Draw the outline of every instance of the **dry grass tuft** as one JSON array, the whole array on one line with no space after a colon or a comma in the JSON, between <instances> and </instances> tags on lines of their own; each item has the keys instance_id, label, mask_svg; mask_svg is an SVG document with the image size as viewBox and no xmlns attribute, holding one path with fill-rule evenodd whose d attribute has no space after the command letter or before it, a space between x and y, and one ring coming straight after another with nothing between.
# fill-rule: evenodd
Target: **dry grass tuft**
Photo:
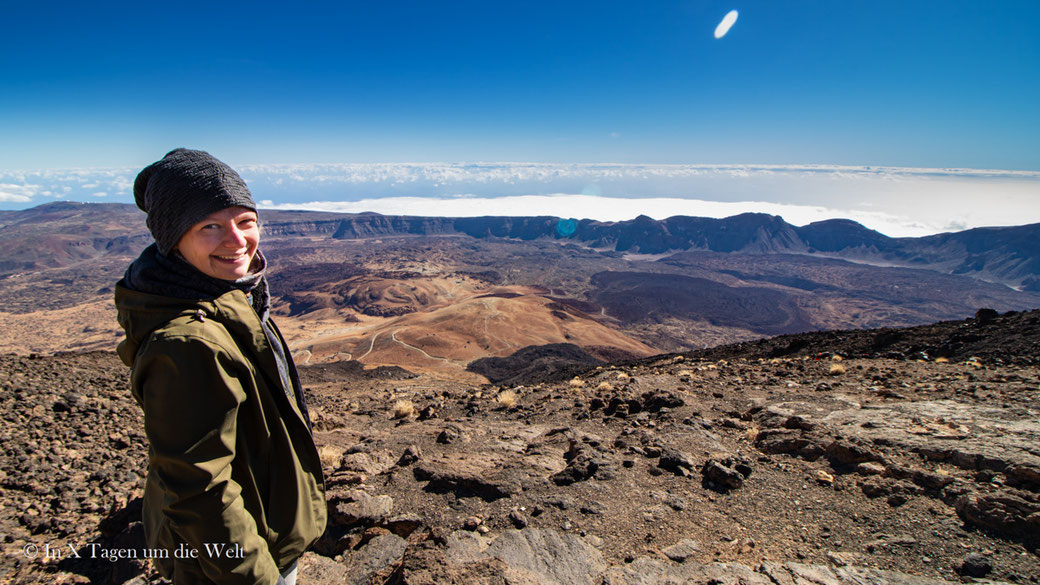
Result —
<instances>
[{"instance_id":1,"label":"dry grass tuft","mask_svg":"<svg viewBox=\"0 0 1040 585\"><path fill-rule=\"evenodd\" d=\"M597 390L606 391L610 391L614 389L613 385L606 381L602 381L597 387Z\"/></svg>"},{"instance_id":2,"label":"dry grass tuft","mask_svg":"<svg viewBox=\"0 0 1040 585\"><path fill-rule=\"evenodd\" d=\"M935 359L935 363L949 363L949 359L945 357L939 357Z\"/></svg>"},{"instance_id":3,"label":"dry grass tuft","mask_svg":"<svg viewBox=\"0 0 1040 585\"><path fill-rule=\"evenodd\" d=\"M680 355L674 357L673 360L674 363L680 363L684 361L685 360L684 356Z\"/></svg>"},{"instance_id":4,"label":"dry grass tuft","mask_svg":"<svg viewBox=\"0 0 1040 585\"><path fill-rule=\"evenodd\" d=\"M415 405L409 400L398 400L393 405L392 409L393 417L397 419L411 417L415 412Z\"/></svg>"},{"instance_id":5,"label":"dry grass tuft","mask_svg":"<svg viewBox=\"0 0 1040 585\"><path fill-rule=\"evenodd\" d=\"M747 428L746 432L746 436L749 442L754 442L759 434L760 430L759 428L752 426Z\"/></svg>"},{"instance_id":6,"label":"dry grass tuft","mask_svg":"<svg viewBox=\"0 0 1040 585\"><path fill-rule=\"evenodd\" d=\"M833 354L831 357L831 361L834 362L839 362L843 361L843 357L842 356L837 354Z\"/></svg>"},{"instance_id":7,"label":"dry grass tuft","mask_svg":"<svg viewBox=\"0 0 1040 585\"><path fill-rule=\"evenodd\" d=\"M496 401L501 405L507 408L511 408L516 405L518 398L516 392L509 390L505 390L496 395Z\"/></svg>"},{"instance_id":8,"label":"dry grass tuft","mask_svg":"<svg viewBox=\"0 0 1040 585\"><path fill-rule=\"evenodd\" d=\"M580 388L585 386L585 381L578 377L575 377L569 381L569 385L574 388Z\"/></svg>"},{"instance_id":9,"label":"dry grass tuft","mask_svg":"<svg viewBox=\"0 0 1040 585\"><path fill-rule=\"evenodd\" d=\"M630 379L630 377L627 373L623 372L619 372L616 377L618 379L616 380L625 381Z\"/></svg>"},{"instance_id":10,"label":"dry grass tuft","mask_svg":"<svg viewBox=\"0 0 1040 585\"><path fill-rule=\"evenodd\" d=\"M829 375L841 375L846 373L846 368L842 365L838 363L835 363L830 366L829 371Z\"/></svg>"},{"instance_id":11,"label":"dry grass tuft","mask_svg":"<svg viewBox=\"0 0 1040 585\"><path fill-rule=\"evenodd\" d=\"M327 470L336 469L339 465L342 455L342 450L328 445L324 445L319 448L319 457L323 468Z\"/></svg>"}]
</instances>

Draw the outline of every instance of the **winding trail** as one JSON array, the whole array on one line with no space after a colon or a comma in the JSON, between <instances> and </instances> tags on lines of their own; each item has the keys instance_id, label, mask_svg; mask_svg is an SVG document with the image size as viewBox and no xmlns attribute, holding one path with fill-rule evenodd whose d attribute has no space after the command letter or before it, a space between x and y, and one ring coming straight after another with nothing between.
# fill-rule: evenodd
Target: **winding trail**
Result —
<instances>
[{"instance_id":1,"label":"winding trail","mask_svg":"<svg viewBox=\"0 0 1040 585\"><path fill-rule=\"evenodd\" d=\"M371 353L374 347L374 342L381 332L376 332L372 337L370 341L370 346L366 352L362 355L357 358L357 361L361 361L365 357Z\"/></svg>"},{"instance_id":2,"label":"winding trail","mask_svg":"<svg viewBox=\"0 0 1040 585\"><path fill-rule=\"evenodd\" d=\"M503 344L506 350L511 349L518 346L507 341L496 335L490 333L488 326L489 319L502 313L492 304L492 299L486 299L482 301L484 305L492 314L484 316L484 331L486 338L495 340Z\"/></svg>"},{"instance_id":3,"label":"winding trail","mask_svg":"<svg viewBox=\"0 0 1040 585\"><path fill-rule=\"evenodd\" d=\"M425 356L430 359L439 360L448 362L453 361L448 358L436 356L432 356L422 349L404 342L396 338L396 333L400 330L394 330L391 335L392 340L402 345L407 348L417 351L421 353Z\"/></svg>"}]
</instances>

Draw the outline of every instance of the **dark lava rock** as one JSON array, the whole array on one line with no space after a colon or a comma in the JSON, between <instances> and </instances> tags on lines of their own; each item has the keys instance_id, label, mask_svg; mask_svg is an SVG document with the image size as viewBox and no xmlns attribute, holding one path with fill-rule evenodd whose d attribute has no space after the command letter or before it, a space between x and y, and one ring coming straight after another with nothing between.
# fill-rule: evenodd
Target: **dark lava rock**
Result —
<instances>
[{"instance_id":1,"label":"dark lava rock","mask_svg":"<svg viewBox=\"0 0 1040 585\"><path fill-rule=\"evenodd\" d=\"M465 495L476 495L490 501L520 493L523 489L519 481L507 473L488 473L485 467L474 462L467 463L455 460L430 460L424 459L412 470L417 481L429 481L426 489L432 491L450 491Z\"/></svg>"},{"instance_id":2,"label":"dark lava rock","mask_svg":"<svg viewBox=\"0 0 1040 585\"><path fill-rule=\"evenodd\" d=\"M680 451L671 448L667 448L662 451L658 465L662 469L669 471L684 477L688 477L696 467L696 465L690 456Z\"/></svg>"},{"instance_id":3,"label":"dark lava rock","mask_svg":"<svg viewBox=\"0 0 1040 585\"><path fill-rule=\"evenodd\" d=\"M402 454L397 463L400 466L407 466L418 461L422 458L422 453L420 448L415 445L409 445Z\"/></svg>"},{"instance_id":4,"label":"dark lava rock","mask_svg":"<svg viewBox=\"0 0 1040 585\"><path fill-rule=\"evenodd\" d=\"M765 429L758 434L755 441L756 447L764 453L771 454L785 453L798 456L813 462L826 453L826 447L822 442L821 438L800 431L784 429Z\"/></svg>"},{"instance_id":5,"label":"dark lava rock","mask_svg":"<svg viewBox=\"0 0 1040 585\"><path fill-rule=\"evenodd\" d=\"M521 529L528 526L528 521L525 515L519 510L512 510L509 515L509 519L515 528Z\"/></svg>"},{"instance_id":6,"label":"dark lava rock","mask_svg":"<svg viewBox=\"0 0 1040 585\"><path fill-rule=\"evenodd\" d=\"M508 385L532 385L544 382L560 380L573 376L603 362L589 354L577 345L565 343L525 347L505 358L491 357L476 360L467 365L467 370L484 376L493 384Z\"/></svg>"},{"instance_id":7,"label":"dark lava rock","mask_svg":"<svg viewBox=\"0 0 1040 585\"><path fill-rule=\"evenodd\" d=\"M973 577L984 577L992 571L992 565L989 559L984 555L977 553L970 553L964 559L961 565L958 569L958 573L964 576Z\"/></svg>"},{"instance_id":8,"label":"dark lava rock","mask_svg":"<svg viewBox=\"0 0 1040 585\"><path fill-rule=\"evenodd\" d=\"M443 429L436 439L437 442L443 444L450 444L456 442L463 437L461 430L453 426L448 426Z\"/></svg>"},{"instance_id":9,"label":"dark lava rock","mask_svg":"<svg viewBox=\"0 0 1040 585\"><path fill-rule=\"evenodd\" d=\"M856 331L828 331L784 335L758 341L717 347L686 353L685 357L712 360L742 358L764 358L806 356L837 353L850 358L864 358L883 357L908 360L917 359L923 354L934 357L945 357L952 361L963 361L975 356L985 362L1029 365L1037 363L1036 350L1040 342L1040 310L1013 312L995 315L995 311L983 309L973 318L905 328L885 328Z\"/></svg>"},{"instance_id":10,"label":"dark lava rock","mask_svg":"<svg viewBox=\"0 0 1040 585\"><path fill-rule=\"evenodd\" d=\"M570 485L577 482L584 481L593 477L600 467L599 462L587 453L580 452L570 460L565 468L561 471L553 475L551 479L556 485L563 486Z\"/></svg>"},{"instance_id":11,"label":"dark lava rock","mask_svg":"<svg viewBox=\"0 0 1040 585\"><path fill-rule=\"evenodd\" d=\"M656 390L642 395L643 409L650 412L659 412L663 408L676 408L685 405L685 401L676 393L672 391L660 390Z\"/></svg>"},{"instance_id":12,"label":"dark lava rock","mask_svg":"<svg viewBox=\"0 0 1040 585\"><path fill-rule=\"evenodd\" d=\"M965 522L986 528L1007 537L1018 538L1034 536L1040 532L1040 503L1031 500L1036 498L1026 493L1016 494L1009 491L987 494L972 493L961 496L955 501L955 508L958 514Z\"/></svg>"},{"instance_id":13,"label":"dark lava rock","mask_svg":"<svg viewBox=\"0 0 1040 585\"><path fill-rule=\"evenodd\" d=\"M722 491L727 491L731 489L738 489L743 486L744 480L751 475L752 471L749 461L741 457L731 456L721 459L709 459L702 467L703 483L706 488Z\"/></svg>"}]
</instances>

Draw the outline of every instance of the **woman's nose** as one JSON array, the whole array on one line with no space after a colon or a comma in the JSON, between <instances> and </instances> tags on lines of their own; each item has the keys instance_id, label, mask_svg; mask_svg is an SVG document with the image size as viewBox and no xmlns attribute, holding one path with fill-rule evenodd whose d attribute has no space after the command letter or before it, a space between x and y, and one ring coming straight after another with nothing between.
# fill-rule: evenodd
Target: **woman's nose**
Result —
<instances>
[{"instance_id":1,"label":"woman's nose","mask_svg":"<svg viewBox=\"0 0 1040 585\"><path fill-rule=\"evenodd\" d=\"M244 232L239 229L237 225L232 224L225 232L225 243L238 248L245 246L247 242Z\"/></svg>"}]
</instances>

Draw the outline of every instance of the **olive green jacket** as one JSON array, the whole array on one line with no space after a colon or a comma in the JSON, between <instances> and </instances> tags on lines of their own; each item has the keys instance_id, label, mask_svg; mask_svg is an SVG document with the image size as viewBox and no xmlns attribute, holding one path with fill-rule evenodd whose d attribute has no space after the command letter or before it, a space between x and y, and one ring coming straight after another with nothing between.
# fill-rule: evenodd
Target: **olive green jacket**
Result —
<instances>
[{"instance_id":1,"label":"olive green jacket","mask_svg":"<svg viewBox=\"0 0 1040 585\"><path fill-rule=\"evenodd\" d=\"M305 413L283 390L273 350L258 316L243 292L235 290L210 301L191 301L131 291L119 283L115 291L118 319L128 337L117 347L121 359L131 367L132 393L144 412L145 430L150 443L149 469L145 487L143 518L148 547L168 550L170 558L156 564L165 577L191 574L216 583L273 583L324 531L327 514L321 465ZM195 549L198 559L180 559Z\"/></svg>"}]
</instances>

